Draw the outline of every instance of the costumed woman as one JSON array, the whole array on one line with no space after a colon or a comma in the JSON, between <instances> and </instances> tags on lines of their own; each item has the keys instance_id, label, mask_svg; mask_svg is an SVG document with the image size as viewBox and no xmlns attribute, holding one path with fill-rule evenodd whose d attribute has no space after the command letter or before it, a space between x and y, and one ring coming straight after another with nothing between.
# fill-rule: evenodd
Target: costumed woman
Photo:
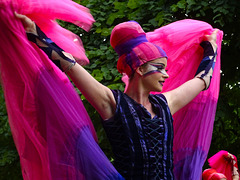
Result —
<instances>
[{"instance_id":1,"label":"costumed woman","mask_svg":"<svg viewBox=\"0 0 240 180\"><path fill-rule=\"evenodd\" d=\"M97 111L100 115L105 129L115 155L114 165L120 174L127 179L174 179L173 168L173 120L172 115L190 102L202 91L209 88L211 80L214 66L217 54L217 46L216 41L218 29L210 34L206 34L205 39L201 44L203 51L203 58L193 78L177 88L170 91L159 94L152 95L151 92L161 92L165 82L169 77L166 70L168 62L168 56L162 48L148 41L146 37L146 34L138 23L134 21L125 22L115 26L112 32L110 41L112 46L118 54L119 58L117 68L119 72L127 75L129 79L127 88L124 93L118 90L112 90L95 80L83 67L78 64L70 54L64 52L49 39L45 35L30 19L17 13L17 17L21 19L27 32L29 39L37 44L63 71L67 73L81 92Z\"/></svg>"}]
</instances>

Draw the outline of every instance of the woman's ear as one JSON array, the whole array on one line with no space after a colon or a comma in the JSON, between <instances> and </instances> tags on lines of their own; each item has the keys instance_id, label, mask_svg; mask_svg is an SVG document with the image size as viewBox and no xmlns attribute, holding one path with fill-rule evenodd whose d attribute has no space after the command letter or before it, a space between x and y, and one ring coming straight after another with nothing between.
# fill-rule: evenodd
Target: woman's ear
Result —
<instances>
[{"instance_id":1,"label":"woman's ear","mask_svg":"<svg viewBox=\"0 0 240 180\"><path fill-rule=\"evenodd\" d=\"M137 67L138 68L134 71L140 76L143 76L144 72L143 68L144 67L141 66Z\"/></svg>"}]
</instances>

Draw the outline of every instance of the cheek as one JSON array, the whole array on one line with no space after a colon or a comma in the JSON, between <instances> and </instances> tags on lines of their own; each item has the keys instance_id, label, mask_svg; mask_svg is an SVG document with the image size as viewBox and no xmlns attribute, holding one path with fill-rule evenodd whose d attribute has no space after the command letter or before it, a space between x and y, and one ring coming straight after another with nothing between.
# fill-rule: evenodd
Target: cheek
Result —
<instances>
[{"instance_id":1,"label":"cheek","mask_svg":"<svg viewBox=\"0 0 240 180\"><path fill-rule=\"evenodd\" d=\"M157 73L159 73L158 69L156 67L148 65L144 74L144 77Z\"/></svg>"}]
</instances>

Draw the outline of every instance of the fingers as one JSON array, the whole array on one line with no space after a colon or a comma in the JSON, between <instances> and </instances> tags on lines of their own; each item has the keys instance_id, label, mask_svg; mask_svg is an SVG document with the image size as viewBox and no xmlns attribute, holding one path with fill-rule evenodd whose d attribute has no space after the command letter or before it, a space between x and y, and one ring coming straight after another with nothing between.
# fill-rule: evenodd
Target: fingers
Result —
<instances>
[{"instance_id":1,"label":"fingers","mask_svg":"<svg viewBox=\"0 0 240 180\"><path fill-rule=\"evenodd\" d=\"M211 35L205 35L204 39L203 37L204 41L209 41L212 45L215 51L217 48L217 43L216 45L217 39L217 34L219 30L217 29L215 29L212 33Z\"/></svg>"},{"instance_id":2,"label":"fingers","mask_svg":"<svg viewBox=\"0 0 240 180\"><path fill-rule=\"evenodd\" d=\"M29 18L25 15L19 14L15 11L14 13L16 17L20 20L21 20L22 23L24 27L26 32L31 32L35 34L36 34L36 30L35 23Z\"/></svg>"},{"instance_id":3,"label":"fingers","mask_svg":"<svg viewBox=\"0 0 240 180\"><path fill-rule=\"evenodd\" d=\"M19 14L15 11L14 13L17 18L22 19L24 18L24 15L20 14Z\"/></svg>"},{"instance_id":4,"label":"fingers","mask_svg":"<svg viewBox=\"0 0 240 180\"><path fill-rule=\"evenodd\" d=\"M219 30L217 29L213 31L211 35L210 35L212 39L216 41L217 38L217 34Z\"/></svg>"},{"instance_id":5,"label":"fingers","mask_svg":"<svg viewBox=\"0 0 240 180\"><path fill-rule=\"evenodd\" d=\"M205 35L205 38L209 41L213 41L211 40L216 41L217 37L217 34L219 30L217 29L215 29L212 33L211 35Z\"/></svg>"},{"instance_id":6,"label":"fingers","mask_svg":"<svg viewBox=\"0 0 240 180\"><path fill-rule=\"evenodd\" d=\"M213 34L217 34L219 30L217 29L216 29L211 33Z\"/></svg>"},{"instance_id":7,"label":"fingers","mask_svg":"<svg viewBox=\"0 0 240 180\"><path fill-rule=\"evenodd\" d=\"M234 160L234 158L232 154L228 153L228 157L233 160Z\"/></svg>"}]
</instances>

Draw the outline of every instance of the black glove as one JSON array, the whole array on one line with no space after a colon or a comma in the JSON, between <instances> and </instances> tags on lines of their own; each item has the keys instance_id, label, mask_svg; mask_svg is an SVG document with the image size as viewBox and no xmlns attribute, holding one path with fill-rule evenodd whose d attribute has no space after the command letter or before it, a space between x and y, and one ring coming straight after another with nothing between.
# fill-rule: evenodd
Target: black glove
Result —
<instances>
[{"instance_id":1,"label":"black glove","mask_svg":"<svg viewBox=\"0 0 240 180\"><path fill-rule=\"evenodd\" d=\"M63 72L67 72L69 70L74 66L76 62L74 58L70 58L66 56L66 52L65 52L58 46L49 38L48 38L44 32L42 32L40 28L35 24L36 25L37 35L36 35L32 33L27 33L27 35L28 39L36 44L39 48L43 50L56 66L60 68ZM69 63L59 63L63 60L63 61L67 61ZM61 64L65 64L63 68Z\"/></svg>"},{"instance_id":2,"label":"black glove","mask_svg":"<svg viewBox=\"0 0 240 180\"><path fill-rule=\"evenodd\" d=\"M195 77L202 79L205 83L205 88L204 90L208 89L211 81L212 75L214 68L216 60L217 52L217 48L214 52L214 49L209 41L203 41L200 45L203 47L204 51L203 59L202 60L195 75Z\"/></svg>"}]
</instances>

